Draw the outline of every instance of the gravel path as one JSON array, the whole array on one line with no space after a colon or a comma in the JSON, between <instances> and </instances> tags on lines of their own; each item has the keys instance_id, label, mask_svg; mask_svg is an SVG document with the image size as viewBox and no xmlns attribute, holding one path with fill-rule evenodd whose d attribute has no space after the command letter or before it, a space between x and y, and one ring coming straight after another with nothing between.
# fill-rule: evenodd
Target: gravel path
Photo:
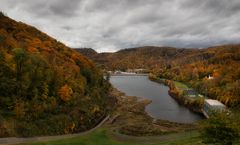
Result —
<instances>
[{"instance_id":1,"label":"gravel path","mask_svg":"<svg viewBox=\"0 0 240 145\"><path fill-rule=\"evenodd\" d=\"M62 139L70 138L78 136L81 136L89 133L95 130L100 127L108 120L110 116L109 115L105 117L106 118L102 120L98 125L91 129L87 131L79 133L74 134L70 134L54 136L44 136L36 137L22 138L12 137L4 138L0 138L0 145L7 145L12 144L27 143L41 141L48 141Z\"/></svg>"}]
</instances>

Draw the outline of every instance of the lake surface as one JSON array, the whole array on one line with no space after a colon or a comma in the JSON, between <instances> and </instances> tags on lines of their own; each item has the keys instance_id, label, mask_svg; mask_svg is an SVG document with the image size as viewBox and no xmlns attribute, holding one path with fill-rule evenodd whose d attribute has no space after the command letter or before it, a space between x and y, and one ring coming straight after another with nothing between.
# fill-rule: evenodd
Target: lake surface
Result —
<instances>
[{"instance_id":1,"label":"lake surface","mask_svg":"<svg viewBox=\"0 0 240 145\"><path fill-rule=\"evenodd\" d=\"M110 79L111 84L116 88L124 93L129 96L136 96L147 99L152 100L152 103L146 106L146 112L152 116L153 118L160 119L169 120L169 121L185 123L190 123L198 121L203 119L203 116L200 115L190 111L190 110L185 107L178 104L168 93L169 88L165 85L150 81L147 76L111 76Z\"/></svg>"}]
</instances>

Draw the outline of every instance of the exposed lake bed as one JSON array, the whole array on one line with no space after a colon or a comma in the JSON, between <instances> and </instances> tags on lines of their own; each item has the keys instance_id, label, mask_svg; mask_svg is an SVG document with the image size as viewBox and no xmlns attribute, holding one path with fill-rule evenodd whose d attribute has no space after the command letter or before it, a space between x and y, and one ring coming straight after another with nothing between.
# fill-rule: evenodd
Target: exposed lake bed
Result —
<instances>
[{"instance_id":1,"label":"exposed lake bed","mask_svg":"<svg viewBox=\"0 0 240 145\"><path fill-rule=\"evenodd\" d=\"M111 113L110 118L106 126L107 127L111 130L112 130L114 135L123 134L133 136L153 136L167 134L175 132L180 132L192 130L197 129L198 127L197 123L183 123L173 122L163 119L156 119L149 115L150 114L146 112L146 106L148 106L152 101L148 99L139 99L139 97L133 96L128 96L124 93L120 91L115 88L112 88L110 92L110 96L112 96L116 99L115 104L113 108Z\"/></svg>"}]
</instances>

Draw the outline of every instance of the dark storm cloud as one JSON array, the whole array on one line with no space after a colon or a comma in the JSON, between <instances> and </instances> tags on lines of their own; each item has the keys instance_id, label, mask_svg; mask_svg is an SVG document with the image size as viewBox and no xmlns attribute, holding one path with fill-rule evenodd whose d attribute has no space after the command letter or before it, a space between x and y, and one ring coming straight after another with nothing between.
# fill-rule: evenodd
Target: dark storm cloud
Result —
<instances>
[{"instance_id":1,"label":"dark storm cloud","mask_svg":"<svg viewBox=\"0 0 240 145\"><path fill-rule=\"evenodd\" d=\"M69 46L74 47L91 47L99 51L115 51L121 48L141 46L144 45L167 46L180 47L207 47L212 45L216 45L228 43L239 43L240 37L240 18L240 0L43 0L39 1L27 0L0 0L1 4L0 9L4 11L8 15L13 18L33 25L52 36L62 41Z\"/></svg>"},{"instance_id":2,"label":"dark storm cloud","mask_svg":"<svg viewBox=\"0 0 240 145\"><path fill-rule=\"evenodd\" d=\"M240 1L238 0L229 0L231 1L225 0L204 0L192 1L188 0L183 3L182 4L183 7L188 8L198 8L203 12L208 12L214 15L222 15L229 16L234 15L240 12Z\"/></svg>"}]
</instances>

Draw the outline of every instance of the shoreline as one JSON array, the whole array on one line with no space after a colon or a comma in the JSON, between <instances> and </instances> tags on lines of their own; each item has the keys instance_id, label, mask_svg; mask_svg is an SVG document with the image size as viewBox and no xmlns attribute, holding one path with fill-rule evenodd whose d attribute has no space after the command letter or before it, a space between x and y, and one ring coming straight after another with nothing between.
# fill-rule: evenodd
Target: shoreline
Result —
<instances>
[{"instance_id":1,"label":"shoreline","mask_svg":"<svg viewBox=\"0 0 240 145\"><path fill-rule=\"evenodd\" d=\"M117 103L115 109L112 113L107 126L111 128L112 128L113 132L117 132L121 134L133 136L147 136L162 135L171 133L175 133L185 131L193 130L198 128L197 122L195 123L182 123L167 121L169 120L156 119L151 116L145 111L145 107L150 103L151 103L151 100L143 99L138 98L140 97L132 96L127 96L122 92L121 92L115 88L113 88L112 92L116 98L117 99Z\"/></svg>"},{"instance_id":2,"label":"shoreline","mask_svg":"<svg viewBox=\"0 0 240 145\"><path fill-rule=\"evenodd\" d=\"M203 115L202 110L201 104L197 104L200 103L195 100L191 100L186 97L185 96L181 94L181 92L177 90L176 92L176 86L173 84L172 86L172 81L170 80L165 79L163 80L155 78L148 77L150 78L148 79L154 82L168 86L169 88L168 94L175 100L180 104L184 106L195 113L202 115Z\"/></svg>"}]
</instances>

